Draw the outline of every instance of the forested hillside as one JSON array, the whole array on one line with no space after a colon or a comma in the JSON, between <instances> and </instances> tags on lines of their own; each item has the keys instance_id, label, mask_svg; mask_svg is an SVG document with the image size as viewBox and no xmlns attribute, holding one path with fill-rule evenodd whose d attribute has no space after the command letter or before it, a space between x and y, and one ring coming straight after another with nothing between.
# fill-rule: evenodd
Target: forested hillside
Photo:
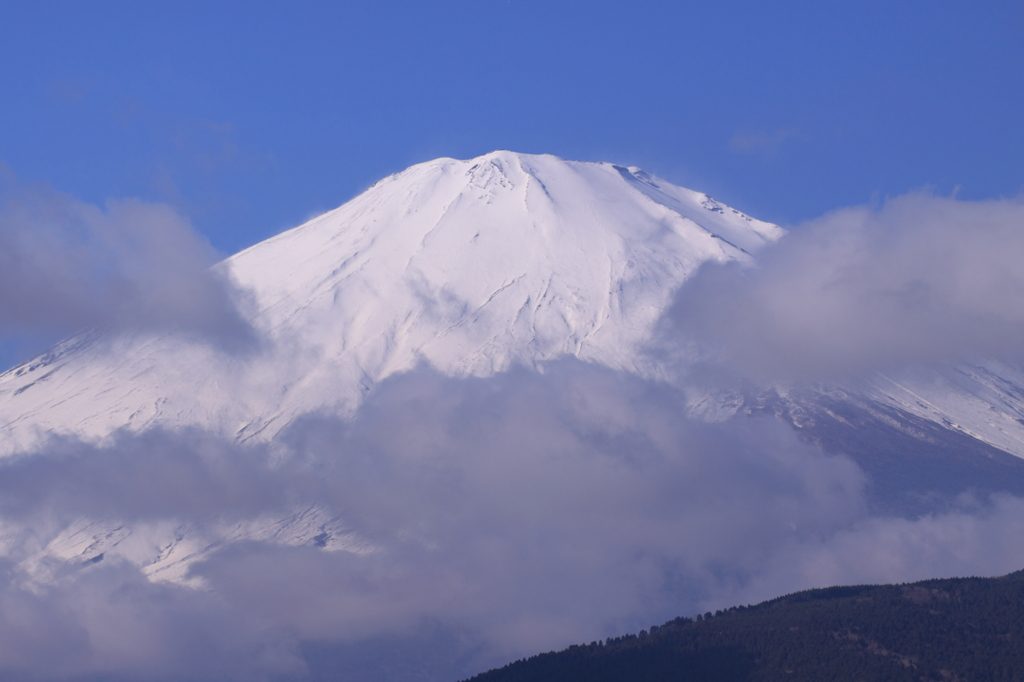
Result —
<instances>
[{"instance_id":1,"label":"forested hillside","mask_svg":"<svg viewBox=\"0 0 1024 682\"><path fill-rule=\"evenodd\" d=\"M796 593L754 606L733 608L692 618L679 618L647 631L540 655L473 677L473 682L646 682L664 681L725 682L784 680L815 682L878 681L1007 682L1024 680L1024 570L999 578L958 578L899 585L833 587Z\"/></svg>"}]
</instances>

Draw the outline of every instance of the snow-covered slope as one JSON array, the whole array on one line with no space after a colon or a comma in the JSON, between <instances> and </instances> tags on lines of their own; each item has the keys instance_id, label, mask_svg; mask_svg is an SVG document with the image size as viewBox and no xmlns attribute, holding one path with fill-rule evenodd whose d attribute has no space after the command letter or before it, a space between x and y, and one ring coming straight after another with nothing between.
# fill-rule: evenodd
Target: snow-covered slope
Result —
<instances>
[{"instance_id":1,"label":"snow-covered slope","mask_svg":"<svg viewBox=\"0 0 1024 682\"><path fill-rule=\"evenodd\" d=\"M880 375L861 389L864 394L880 402L968 435L1024 459L1024 371L998 362L989 361L961 364L939 368L906 370L898 374Z\"/></svg>"},{"instance_id":2,"label":"snow-covered slope","mask_svg":"<svg viewBox=\"0 0 1024 682\"><path fill-rule=\"evenodd\" d=\"M264 345L255 352L231 355L216 348L172 336L83 334L0 376L0 454L26 449L51 432L99 439L117 429L198 425L241 440L271 438L298 416L310 412L349 413L379 380L424 361L447 374L485 376L518 363L529 367L565 354L650 377L662 372L641 349L676 289L705 261L749 260L758 249L782 236L783 230L633 168L498 151L472 160L438 159L390 176L341 207L235 255L219 265L251 297L245 312ZM881 377L855 390L872 399L977 438L1024 458L1024 372L1002 365L978 363L948 369Z\"/></svg>"},{"instance_id":3,"label":"snow-covered slope","mask_svg":"<svg viewBox=\"0 0 1024 682\"><path fill-rule=\"evenodd\" d=\"M341 207L231 257L220 265L252 298L249 320L265 343L258 352L232 356L212 347L165 335L85 335L64 342L48 354L0 376L0 447L6 452L27 448L42 435L58 431L98 439L118 428L195 425L244 439L270 437L299 415L312 411L350 412L377 381L424 361L451 375L488 375L518 363L530 366L565 354L648 376L657 372L638 352L675 290L703 261L749 260L751 253L784 234L779 227L756 220L696 192L678 187L633 168L498 151L472 160L438 159L390 176Z\"/></svg>"},{"instance_id":4,"label":"snow-covered slope","mask_svg":"<svg viewBox=\"0 0 1024 682\"><path fill-rule=\"evenodd\" d=\"M245 313L262 344L255 351L230 354L213 346L169 335L84 333L0 377L0 455L27 449L54 432L97 440L121 428L198 426L237 440L270 440L297 417L312 412L345 415L354 410L378 381L424 362L451 376L487 376L517 364L531 366L566 355L649 377L667 376L644 349L677 288L704 262L749 261L758 249L783 236L783 230L633 168L498 151L473 160L439 159L388 177L343 206L227 259L218 266L246 293ZM187 580L188 565L231 542L254 538L354 552L373 550L323 509L299 508L283 515L216 527L179 526L172 522L125 524L115 520L81 519L58 532L21 566L38 581L56 579L55 571L73 571L109 556L122 556L142 567L151 579ZM1024 457L1024 373L990 362L945 371L887 376L854 388L856 401L887 405ZM696 395L692 411L711 419L746 409L742 396ZM778 398L797 429L804 413L836 415L813 391L807 405Z\"/></svg>"}]
</instances>

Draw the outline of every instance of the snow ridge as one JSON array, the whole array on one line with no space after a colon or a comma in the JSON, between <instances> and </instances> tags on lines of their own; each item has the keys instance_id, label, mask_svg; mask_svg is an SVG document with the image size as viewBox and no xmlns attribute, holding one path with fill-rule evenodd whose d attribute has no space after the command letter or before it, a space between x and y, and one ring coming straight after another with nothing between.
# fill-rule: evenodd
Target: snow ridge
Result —
<instances>
[{"instance_id":1,"label":"snow ridge","mask_svg":"<svg viewBox=\"0 0 1024 682\"><path fill-rule=\"evenodd\" d=\"M518 364L531 366L566 354L648 376L659 371L637 351L676 289L705 261L750 260L750 254L784 234L782 228L750 218L700 193L678 187L636 168L498 151L470 160L441 159L417 165L384 179L345 205L245 250L218 265L253 297L249 321L267 344L255 357L231 357L209 347L168 336L77 337L49 354L0 376L0 428L7 452L28 447L46 433L61 432L98 439L119 428L200 426L242 439L273 437L297 416L312 411L351 412L378 381L424 362L452 376L486 376Z\"/></svg>"}]
</instances>

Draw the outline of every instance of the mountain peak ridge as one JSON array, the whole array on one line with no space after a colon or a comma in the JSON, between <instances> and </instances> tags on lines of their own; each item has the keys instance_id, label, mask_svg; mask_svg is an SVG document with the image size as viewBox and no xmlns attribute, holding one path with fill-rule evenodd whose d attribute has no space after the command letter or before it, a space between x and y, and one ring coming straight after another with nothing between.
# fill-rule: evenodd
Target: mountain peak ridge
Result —
<instances>
[{"instance_id":1,"label":"mountain peak ridge","mask_svg":"<svg viewBox=\"0 0 1024 682\"><path fill-rule=\"evenodd\" d=\"M647 378L674 378L648 349L656 326L688 278L706 262L751 262L758 249L784 235L782 228L753 219L703 194L677 186L635 167L498 151L469 160L436 159L391 175L343 205L228 258L215 266L247 294L244 315L260 342L256 352L235 355L185 337L151 331L85 332L59 344L48 353L0 376L0 455L29 452L54 435L116 445L122 431L198 429L232 442L269 443L305 415L350 418L381 380L424 365L445 376L486 377L517 367L538 368L562 358L574 358ZM894 405L911 414L927 393L935 410L921 416L938 424L952 415L956 429L1021 456L1019 430L992 426L994 401L1008 390L999 383L1005 371L973 373L983 390L957 391L965 379L957 374L931 393L918 382L887 385L880 396L863 389L850 405L880 422L894 413L876 406ZM783 394L758 406L679 383L691 414L711 420L757 409L809 429L813 415L835 415L834 405L812 394L804 404ZM364 551L352 534L324 511L310 508L289 514L285 519L224 531L230 540L272 536L285 542L314 543L328 524L345 551ZM91 562L122 540L124 528L99 523L62 532L39 557ZM176 535L158 555L146 555L146 573L151 579L188 581L188 565L216 547L200 535ZM1006 386L1023 386L1020 376ZM1012 405L999 416L1012 418Z\"/></svg>"},{"instance_id":2,"label":"mountain peak ridge","mask_svg":"<svg viewBox=\"0 0 1024 682\"><path fill-rule=\"evenodd\" d=\"M434 159L389 176L346 204L227 258L217 266L251 298L248 320L267 348L251 357L225 360L209 348L173 336L129 335L118 338L116 356L107 343L78 344L46 366L47 380L38 382L42 369L0 376L0 429L20 448L35 440L32 431L61 432L99 438L121 427L140 430L154 426L196 426L221 432L274 435L299 415L312 411L351 412L378 381L424 363L447 375L488 376L517 364L532 366L566 355L647 376L659 371L640 351L677 288L705 261L750 260L750 253L782 236L782 230L635 168L497 150L473 159Z\"/></svg>"}]
</instances>

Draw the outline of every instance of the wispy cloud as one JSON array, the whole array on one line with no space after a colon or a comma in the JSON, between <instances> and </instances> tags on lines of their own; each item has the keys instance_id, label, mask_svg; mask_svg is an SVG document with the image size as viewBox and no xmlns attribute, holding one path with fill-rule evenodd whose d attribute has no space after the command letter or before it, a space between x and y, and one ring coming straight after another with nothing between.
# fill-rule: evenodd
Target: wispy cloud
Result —
<instances>
[{"instance_id":1,"label":"wispy cloud","mask_svg":"<svg viewBox=\"0 0 1024 682\"><path fill-rule=\"evenodd\" d=\"M66 105L72 105L77 104L83 100L88 94L88 89L85 83L79 80L62 78L52 81L47 89L50 96L55 102Z\"/></svg>"},{"instance_id":2,"label":"wispy cloud","mask_svg":"<svg viewBox=\"0 0 1024 682\"><path fill-rule=\"evenodd\" d=\"M773 132L757 132L737 131L730 140L729 147L734 152L746 154L755 154L769 156L776 154L784 143L788 140L801 137L797 128L778 129Z\"/></svg>"},{"instance_id":3,"label":"wispy cloud","mask_svg":"<svg viewBox=\"0 0 1024 682\"><path fill-rule=\"evenodd\" d=\"M230 350L252 345L253 336L238 307L245 299L222 271L210 268L216 260L216 253L185 219L168 206L133 200L109 201L103 208L83 203L47 188L25 186L8 175L0 187L0 335L66 334L94 326L185 334Z\"/></svg>"},{"instance_id":4,"label":"wispy cloud","mask_svg":"<svg viewBox=\"0 0 1024 682\"><path fill-rule=\"evenodd\" d=\"M971 202L919 193L892 199L879 208L859 207L840 210L796 227L775 246L760 253L756 267L706 265L681 291L669 318L678 337L694 339L721 353L727 364L761 376L819 378L849 376L916 363L953 361L968 356L999 358L1017 362L1024 360L1024 249L1024 202L1018 199Z\"/></svg>"}]
</instances>

